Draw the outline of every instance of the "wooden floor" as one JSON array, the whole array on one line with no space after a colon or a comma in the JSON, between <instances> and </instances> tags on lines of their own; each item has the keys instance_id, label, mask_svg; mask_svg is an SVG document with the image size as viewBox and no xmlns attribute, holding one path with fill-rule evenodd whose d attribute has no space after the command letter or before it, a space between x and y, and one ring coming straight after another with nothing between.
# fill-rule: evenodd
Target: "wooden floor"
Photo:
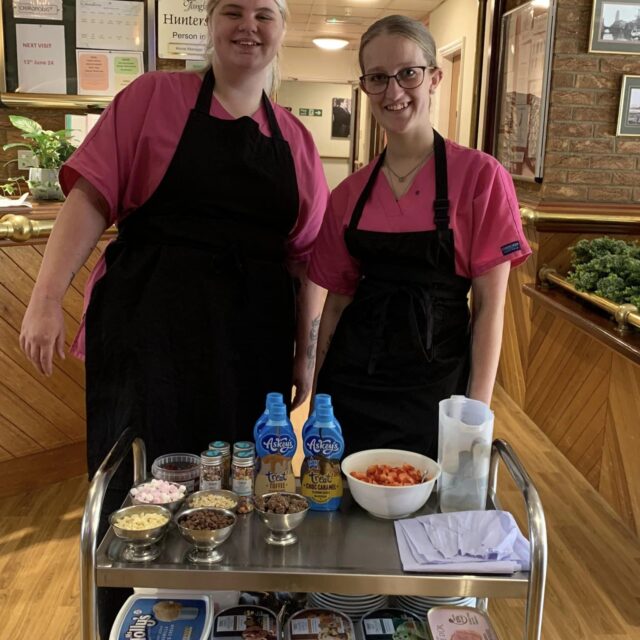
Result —
<instances>
[{"instance_id":1,"label":"wooden floor","mask_svg":"<svg viewBox=\"0 0 640 640\"><path fill-rule=\"evenodd\" d=\"M617 517L502 391L498 388L494 401L496 416L496 435L508 440L521 458L538 488L546 512L550 551L543 635L543 640L601 640L640 639L640 542L625 529ZM0 499L0 610L2 614L1 638L16 640L63 640L79 638L78 533L87 484L83 478L77 478L28 495ZM524 607L521 600L496 600L490 604L490 614L502 640L522 639ZM501 476L500 496L504 507L510 509L521 520L524 514L520 495L503 472Z\"/></svg>"}]
</instances>

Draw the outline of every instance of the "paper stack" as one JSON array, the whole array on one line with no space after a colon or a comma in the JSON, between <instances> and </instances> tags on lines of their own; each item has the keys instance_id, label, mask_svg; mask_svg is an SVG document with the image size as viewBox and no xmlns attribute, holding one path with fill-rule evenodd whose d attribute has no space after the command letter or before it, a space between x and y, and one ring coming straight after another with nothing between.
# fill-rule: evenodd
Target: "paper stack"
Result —
<instances>
[{"instance_id":1,"label":"paper stack","mask_svg":"<svg viewBox=\"0 0 640 640\"><path fill-rule=\"evenodd\" d=\"M464 573L511 573L522 570L528 570L530 563L529 543L520 531L512 515L504 511L464 511L424 516L395 522L396 538L404 571L413 572Z\"/></svg>"}]
</instances>

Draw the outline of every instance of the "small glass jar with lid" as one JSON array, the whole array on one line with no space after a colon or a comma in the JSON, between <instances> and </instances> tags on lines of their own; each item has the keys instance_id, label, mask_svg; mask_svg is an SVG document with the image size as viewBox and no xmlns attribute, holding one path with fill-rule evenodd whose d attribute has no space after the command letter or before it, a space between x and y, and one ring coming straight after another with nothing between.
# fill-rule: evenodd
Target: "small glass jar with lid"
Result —
<instances>
[{"instance_id":1,"label":"small glass jar with lid","mask_svg":"<svg viewBox=\"0 0 640 640\"><path fill-rule=\"evenodd\" d=\"M254 483L255 459L252 451L238 451L233 457L231 468L231 490L240 496L251 496L254 492Z\"/></svg>"},{"instance_id":2,"label":"small glass jar with lid","mask_svg":"<svg viewBox=\"0 0 640 640\"><path fill-rule=\"evenodd\" d=\"M219 451L210 449L201 453L200 490L219 490L223 488L224 460L222 453Z\"/></svg>"},{"instance_id":3,"label":"small glass jar with lid","mask_svg":"<svg viewBox=\"0 0 640 640\"><path fill-rule=\"evenodd\" d=\"M233 455L242 451L250 451L255 458L255 444L250 441L239 441L234 443L233 448Z\"/></svg>"},{"instance_id":4,"label":"small glass jar with lid","mask_svg":"<svg viewBox=\"0 0 640 640\"><path fill-rule=\"evenodd\" d=\"M218 451L222 454L224 463L223 464L224 473L223 474L223 488L226 489L230 488L230 478L231 456L231 447L229 443L225 441L218 440L210 443L208 448L211 450Z\"/></svg>"}]
</instances>

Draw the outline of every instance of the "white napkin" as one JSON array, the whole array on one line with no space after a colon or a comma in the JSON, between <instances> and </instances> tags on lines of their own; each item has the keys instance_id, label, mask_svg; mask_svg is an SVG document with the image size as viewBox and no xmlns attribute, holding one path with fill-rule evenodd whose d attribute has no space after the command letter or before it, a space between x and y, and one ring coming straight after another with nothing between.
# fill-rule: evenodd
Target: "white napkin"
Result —
<instances>
[{"instance_id":1,"label":"white napkin","mask_svg":"<svg viewBox=\"0 0 640 640\"><path fill-rule=\"evenodd\" d=\"M30 202L26 202L26 199L30 193L26 193L16 199L8 198L4 197L0 197L0 208L19 207L27 207L31 208L32 206Z\"/></svg>"},{"instance_id":2,"label":"white napkin","mask_svg":"<svg viewBox=\"0 0 640 640\"><path fill-rule=\"evenodd\" d=\"M522 570L528 570L530 563L529 543L523 536L511 514L503 511L465 511L445 514L435 514L395 522L396 538L404 570L415 572L492 573L511 573Z\"/></svg>"}]
</instances>

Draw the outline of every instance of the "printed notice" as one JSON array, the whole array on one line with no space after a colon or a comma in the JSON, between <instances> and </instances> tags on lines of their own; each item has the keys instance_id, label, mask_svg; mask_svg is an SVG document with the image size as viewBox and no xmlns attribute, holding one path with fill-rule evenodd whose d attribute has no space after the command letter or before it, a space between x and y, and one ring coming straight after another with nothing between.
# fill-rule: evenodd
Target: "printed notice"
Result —
<instances>
[{"instance_id":1,"label":"printed notice","mask_svg":"<svg viewBox=\"0 0 640 640\"><path fill-rule=\"evenodd\" d=\"M143 73L143 61L141 52L77 50L76 57L78 76L78 95L104 95L113 96L137 77Z\"/></svg>"},{"instance_id":2,"label":"printed notice","mask_svg":"<svg viewBox=\"0 0 640 640\"><path fill-rule=\"evenodd\" d=\"M64 27L59 25L16 24L17 61L18 67L18 85L17 92L36 93L66 94L66 76Z\"/></svg>"},{"instance_id":3,"label":"printed notice","mask_svg":"<svg viewBox=\"0 0 640 640\"><path fill-rule=\"evenodd\" d=\"M174 0L158 0L158 57L162 59L180 59L201 60L205 57L208 38L208 33L206 21L206 0L185 0L179 3Z\"/></svg>"},{"instance_id":4,"label":"printed notice","mask_svg":"<svg viewBox=\"0 0 640 640\"><path fill-rule=\"evenodd\" d=\"M76 47L83 49L92 49L134 51L144 51L144 3L139 1L121 0L77 0L76 9Z\"/></svg>"},{"instance_id":5,"label":"printed notice","mask_svg":"<svg viewBox=\"0 0 640 640\"><path fill-rule=\"evenodd\" d=\"M63 20L62 0L13 0L13 12L14 18L46 20Z\"/></svg>"}]
</instances>

